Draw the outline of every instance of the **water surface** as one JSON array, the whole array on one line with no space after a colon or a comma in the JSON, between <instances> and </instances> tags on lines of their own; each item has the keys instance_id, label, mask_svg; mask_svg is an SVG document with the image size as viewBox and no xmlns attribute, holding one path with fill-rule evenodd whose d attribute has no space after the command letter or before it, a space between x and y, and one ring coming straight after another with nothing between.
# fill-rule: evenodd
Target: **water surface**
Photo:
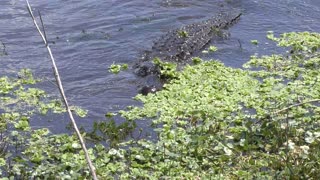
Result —
<instances>
[{"instance_id":1,"label":"water surface","mask_svg":"<svg viewBox=\"0 0 320 180\"><path fill-rule=\"evenodd\" d=\"M243 13L241 21L230 29L230 37L224 40L212 41L211 44L215 45L220 49L216 53L201 55L206 59L216 58L222 61L228 66L239 67L246 62L251 54L269 54L274 52L274 47L265 38L266 32L271 30L278 34L290 31L312 31L319 32L320 26L320 0L230 0L226 1L218 0L112 0L105 1L77 0L70 1L64 0L32 0L31 3L35 11L41 10L44 21L48 38L52 42L51 46L58 65L67 96L73 105L77 105L89 110L88 117L80 120L83 126L89 126L93 120L103 120L106 112L115 112L129 105L139 104L132 99L137 93L137 86L139 79L129 70L116 75L109 73L107 69L112 63L127 63L131 66L140 57L142 52L151 48L153 41L171 29L178 28L184 25L204 20L208 18L222 10L241 9ZM21 68L31 68L37 77L42 77L46 80L40 86L52 94L59 94L53 82L50 60L38 34L34 27L26 9L25 1L21 0L0 1L0 40L5 44L8 55L0 57L0 75L11 74ZM36 119L32 124L37 127L49 127L55 132L66 132L65 126L69 121L67 117L51 116L48 123L48 117ZM249 42L254 39L258 40L260 45L256 46ZM144 127L145 123L139 123L139 127Z\"/></svg>"}]
</instances>

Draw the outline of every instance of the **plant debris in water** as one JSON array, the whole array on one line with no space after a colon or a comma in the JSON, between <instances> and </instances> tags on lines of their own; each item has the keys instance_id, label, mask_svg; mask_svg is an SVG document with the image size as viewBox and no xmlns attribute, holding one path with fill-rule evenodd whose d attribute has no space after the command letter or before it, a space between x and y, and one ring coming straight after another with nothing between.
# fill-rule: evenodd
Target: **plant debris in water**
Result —
<instances>
[{"instance_id":1,"label":"plant debris in water","mask_svg":"<svg viewBox=\"0 0 320 180\"><path fill-rule=\"evenodd\" d=\"M123 70L127 70L128 69L128 65L126 64L115 64L113 63L109 68L109 72L116 74L117 74L121 71Z\"/></svg>"}]
</instances>

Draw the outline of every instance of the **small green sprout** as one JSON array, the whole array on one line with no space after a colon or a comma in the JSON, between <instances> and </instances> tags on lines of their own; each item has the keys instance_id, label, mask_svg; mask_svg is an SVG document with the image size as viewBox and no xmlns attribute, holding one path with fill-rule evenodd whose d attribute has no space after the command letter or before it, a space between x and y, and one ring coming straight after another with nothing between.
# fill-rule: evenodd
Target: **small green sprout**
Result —
<instances>
[{"instance_id":1,"label":"small green sprout","mask_svg":"<svg viewBox=\"0 0 320 180\"><path fill-rule=\"evenodd\" d=\"M215 46L211 46L208 48L209 52L214 52L218 50L219 49Z\"/></svg>"},{"instance_id":2,"label":"small green sprout","mask_svg":"<svg viewBox=\"0 0 320 180\"><path fill-rule=\"evenodd\" d=\"M258 45L258 40L251 40L251 43L254 45Z\"/></svg>"},{"instance_id":3,"label":"small green sprout","mask_svg":"<svg viewBox=\"0 0 320 180\"><path fill-rule=\"evenodd\" d=\"M184 38L188 37L188 33L186 31L182 30L180 31L178 31L179 38L180 37Z\"/></svg>"}]
</instances>

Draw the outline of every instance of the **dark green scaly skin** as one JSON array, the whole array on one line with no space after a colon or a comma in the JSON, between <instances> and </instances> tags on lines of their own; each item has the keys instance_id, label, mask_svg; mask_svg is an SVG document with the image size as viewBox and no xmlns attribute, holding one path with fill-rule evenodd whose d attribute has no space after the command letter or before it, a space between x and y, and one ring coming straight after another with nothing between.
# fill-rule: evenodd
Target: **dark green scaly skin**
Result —
<instances>
[{"instance_id":1,"label":"dark green scaly skin","mask_svg":"<svg viewBox=\"0 0 320 180\"><path fill-rule=\"evenodd\" d=\"M231 13L229 12L227 13L221 13L205 21L200 22L188 25L178 29L170 31L164 35L157 41L154 44L151 51L146 51L142 58L133 66L135 74L141 77L159 75L159 71L157 67L153 64L152 60L155 58L159 58L163 61L170 62L183 63L189 60L193 55L201 50L213 39L221 36L222 30L226 29L234 24L239 21L241 14L240 12L235 12ZM158 87L154 87L151 82L151 85L148 85L153 92L155 88L159 89ZM162 83L156 82L154 83L158 85ZM147 87L143 87L145 91Z\"/></svg>"}]
</instances>

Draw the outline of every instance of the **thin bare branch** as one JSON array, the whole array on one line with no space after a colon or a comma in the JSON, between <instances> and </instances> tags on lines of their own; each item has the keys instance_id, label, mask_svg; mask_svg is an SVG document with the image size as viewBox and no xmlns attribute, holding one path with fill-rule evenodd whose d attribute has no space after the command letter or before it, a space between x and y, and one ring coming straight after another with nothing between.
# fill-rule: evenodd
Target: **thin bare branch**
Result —
<instances>
[{"instance_id":1,"label":"thin bare branch","mask_svg":"<svg viewBox=\"0 0 320 180\"><path fill-rule=\"evenodd\" d=\"M0 56L3 55L8 55L7 51L6 50L6 46L4 42L0 41L0 50L2 50L2 52L0 52Z\"/></svg>"},{"instance_id":2,"label":"thin bare branch","mask_svg":"<svg viewBox=\"0 0 320 180\"><path fill-rule=\"evenodd\" d=\"M320 102L320 99L315 99L311 100L299 103L292 105L280 110L275 112L275 114L280 114L278 113L284 112L294 107L300 106L305 104L317 102Z\"/></svg>"},{"instance_id":3,"label":"thin bare branch","mask_svg":"<svg viewBox=\"0 0 320 180\"><path fill-rule=\"evenodd\" d=\"M94 180L96 180L98 179L96 175L95 168L93 165L88 153L86 146L79 130L75 121L71 110L68 104L68 102L65 94L64 91L60 77L57 66L56 65L55 60L52 53L51 49L47 41L45 33L41 31L34 16L30 5L28 1L29 0L26 0L28 10L35 26L37 29L47 49L51 59L54 73L57 84L64 103L70 119L72 123L74 129L79 140L83 150L85 154L86 160L88 164L90 170ZM41 22L43 25L42 19L41 17Z\"/></svg>"}]
</instances>

